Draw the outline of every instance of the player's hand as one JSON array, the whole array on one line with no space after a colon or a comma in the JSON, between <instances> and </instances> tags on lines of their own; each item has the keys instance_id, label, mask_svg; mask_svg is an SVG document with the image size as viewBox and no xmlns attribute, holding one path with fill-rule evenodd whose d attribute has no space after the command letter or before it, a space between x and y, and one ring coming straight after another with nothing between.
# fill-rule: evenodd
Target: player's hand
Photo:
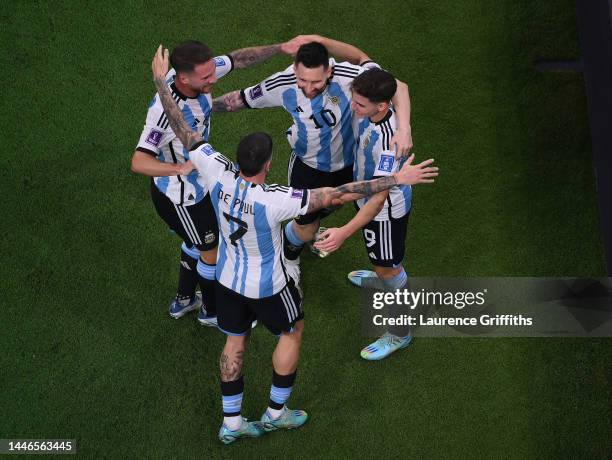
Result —
<instances>
[{"instance_id":1,"label":"player's hand","mask_svg":"<svg viewBox=\"0 0 612 460\"><path fill-rule=\"evenodd\" d=\"M348 236L341 228L330 228L320 235L319 239L314 243L314 247L321 250L331 253L339 249L342 245Z\"/></svg>"},{"instance_id":2,"label":"player's hand","mask_svg":"<svg viewBox=\"0 0 612 460\"><path fill-rule=\"evenodd\" d=\"M399 159L403 157L407 157L409 153L413 146L411 127L410 126L406 129L401 127L396 129L395 133L390 142L390 148L396 152L396 159Z\"/></svg>"},{"instance_id":3,"label":"player's hand","mask_svg":"<svg viewBox=\"0 0 612 460\"><path fill-rule=\"evenodd\" d=\"M414 155L412 153L399 172L394 175L399 186L400 185L411 185L423 183L434 183L434 177L438 176L438 172L439 168L430 166L434 161L434 159L428 159L416 165L411 165L414 159Z\"/></svg>"},{"instance_id":4,"label":"player's hand","mask_svg":"<svg viewBox=\"0 0 612 460\"><path fill-rule=\"evenodd\" d=\"M160 44L153 59L152 64L153 79L164 79L168 71L169 67L169 56L168 49L166 49Z\"/></svg>"},{"instance_id":5,"label":"player's hand","mask_svg":"<svg viewBox=\"0 0 612 460\"><path fill-rule=\"evenodd\" d=\"M286 54L294 56L297 52L301 45L315 41L319 43L322 39L322 37L318 35L299 35L281 45L281 51Z\"/></svg>"},{"instance_id":6,"label":"player's hand","mask_svg":"<svg viewBox=\"0 0 612 460\"><path fill-rule=\"evenodd\" d=\"M178 170L177 170L179 175L188 176L195 168L191 160L188 160L188 161L179 165Z\"/></svg>"}]
</instances>

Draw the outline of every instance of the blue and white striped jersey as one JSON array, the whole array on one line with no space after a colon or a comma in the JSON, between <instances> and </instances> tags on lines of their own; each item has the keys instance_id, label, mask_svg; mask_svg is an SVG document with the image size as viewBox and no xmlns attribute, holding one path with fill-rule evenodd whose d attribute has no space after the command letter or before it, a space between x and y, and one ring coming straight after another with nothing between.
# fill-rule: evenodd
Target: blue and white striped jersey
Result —
<instances>
[{"instance_id":1,"label":"blue and white striped jersey","mask_svg":"<svg viewBox=\"0 0 612 460\"><path fill-rule=\"evenodd\" d=\"M272 184L257 185L249 182L240 177L237 166L207 143L203 143L191 150L190 158L200 173L205 185L211 196L211 200L219 223L220 235L216 273L217 280L226 287L244 296L251 298L260 298L272 296L284 288L289 279L285 267L282 239L283 235L281 222L305 213L308 207L309 191Z\"/></svg>"},{"instance_id":2,"label":"blue and white striped jersey","mask_svg":"<svg viewBox=\"0 0 612 460\"><path fill-rule=\"evenodd\" d=\"M283 107L293 117L294 123L287 133L289 143L299 158L310 167L326 172L337 171L353 164L354 154L354 137L351 129L353 114L350 107L351 97L351 83L356 76L370 67L380 67L371 61L361 66L346 62L338 63L330 57L332 75L324 91L312 99L307 98L298 87L293 64L281 72L275 74L258 84L243 90L242 95L246 105L252 108Z\"/></svg>"},{"instance_id":3,"label":"blue and white striped jersey","mask_svg":"<svg viewBox=\"0 0 612 460\"><path fill-rule=\"evenodd\" d=\"M185 163L189 158L189 154L172 130L157 93L149 105L146 121L136 149L153 155L160 161L170 163ZM174 99L183 113L184 118L192 129L200 133L204 139L208 140L210 132L210 120L212 109L212 99L210 94L200 94L196 97L190 98L179 92L174 84L175 70L171 69L167 75L167 81ZM183 205L191 205L197 203L205 196L206 192L198 176L197 171L193 171L189 176L169 176L155 177L154 182L158 189L168 197L173 203ZM230 56L221 56L215 58L217 78L221 78L232 70L233 64Z\"/></svg>"},{"instance_id":4,"label":"blue and white striped jersey","mask_svg":"<svg viewBox=\"0 0 612 460\"><path fill-rule=\"evenodd\" d=\"M396 127L396 118L392 108L380 122L374 123L368 118L356 119L354 126L357 139L357 146L353 171L354 181L368 180L379 177L391 175L399 170L402 162L395 159L395 152L390 149L390 141L394 134ZM384 221L394 218L401 218L411 210L412 190L410 186L401 185L392 188L383 208L373 220ZM363 198L356 202L359 209L367 202L368 198Z\"/></svg>"}]
</instances>

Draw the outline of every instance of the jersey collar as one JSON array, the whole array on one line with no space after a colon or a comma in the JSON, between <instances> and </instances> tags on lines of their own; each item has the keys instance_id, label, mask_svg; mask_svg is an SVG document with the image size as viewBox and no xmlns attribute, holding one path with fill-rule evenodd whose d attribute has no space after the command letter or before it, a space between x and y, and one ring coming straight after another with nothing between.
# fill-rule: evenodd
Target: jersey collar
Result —
<instances>
[{"instance_id":1,"label":"jersey collar","mask_svg":"<svg viewBox=\"0 0 612 460\"><path fill-rule=\"evenodd\" d=\"M389 108L386 115L379 121L378 122L374 122L370 119L368 120L372 123L378 126L384 123L390 119L393 114L393 112L391 108Z\"/></svg>"},{"instance_id":2,"label":"jersey collar","mask_svg":"<svg viewBox=\"0 0 612 460\"><path fill-rule=\"evenodd\" d=\"M180 99L184 101L188 99L197 99L198 96L197 95L193 97L189 97L185 95L177 88L176 83L177 82L173 81L170 86L172 90Z\"/></svg>"}]
</instances>

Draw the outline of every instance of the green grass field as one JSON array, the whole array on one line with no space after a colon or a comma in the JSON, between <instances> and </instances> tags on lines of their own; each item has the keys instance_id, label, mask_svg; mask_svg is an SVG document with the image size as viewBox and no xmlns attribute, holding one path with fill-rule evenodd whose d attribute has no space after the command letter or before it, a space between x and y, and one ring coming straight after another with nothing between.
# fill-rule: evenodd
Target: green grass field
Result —
<instances>
[{"instance_id":1,"label":"green grass field","mask_svg":"<svg viewBox=\"0 0 612 460\"><path fill-rule=\"evenodd\" d=\"M583 81L580 74L541 73L532 66L536 59L574 58L580 55L572 0L352 2L253 2L58 2L8 1L2 9L2 123L5 140L0 159L2 214L0 438L76 438L80 455L91 457L189 458L196 457L419 457L610 458L612 390L610 339L418 339L409 349L377 364L360 360L359 349L370 341L360 333L359 293L344 278L348 270L365 267L368 261L359 236L354 236L338 254L321 261L306 253L301 263L306 296L306 332L297 383L289 405L306 409L312 418L302 429L224 446L215 439L221 420L217 362L224 338L221 333L199 327L193 315L174 322L167 316L167 305L176 287L179 239L170 235L150 204L147 178L131 174L129 165L153 91L149 64L159 42L170 47L185 39L199 38L220 54L242 47L280 42L300 33L319 33L357 45L411 87L415 152L418 158L435 157L442 173L434 186L416 187L405 266L413 276L605 276ZM214 115L211 142L231 158L240 137L258 129L273 134L276 154L270 181L285 183L288 146L283 135L291 119L282 109ZM246 361L244 415L258 418L267 404L274 338L260 327L254 333ZM230 75L218 83L216 94L250 85L290 64L287 56ZM326 227L344 223L353 213L347 206L326 221Z\"/></svg>"}]
</instances>

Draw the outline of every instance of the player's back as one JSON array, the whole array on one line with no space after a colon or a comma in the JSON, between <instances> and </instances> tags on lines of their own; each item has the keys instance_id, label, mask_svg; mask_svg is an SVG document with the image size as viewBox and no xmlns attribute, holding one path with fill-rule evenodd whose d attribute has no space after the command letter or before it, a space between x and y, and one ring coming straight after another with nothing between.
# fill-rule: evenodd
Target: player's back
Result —
<instances>
[{"instance_id":1,"label":"player's back","mask_svg":"<svg viewBox=\"0 0 612 460\"><path fill-rule=\"evenodd\" d=\"M275 294L283 288L288 280L284 264L281 223L304 212L308 202L308 191L300 190L274 184L254 184L241 177L235 164L207 144L203 145L192 151L192 160L206 179L212 202L218 219L220 232L220 242L217 265L217 278L221 284L246 297L255 298L267 297Z\"/></svg>"}]
</instances>

